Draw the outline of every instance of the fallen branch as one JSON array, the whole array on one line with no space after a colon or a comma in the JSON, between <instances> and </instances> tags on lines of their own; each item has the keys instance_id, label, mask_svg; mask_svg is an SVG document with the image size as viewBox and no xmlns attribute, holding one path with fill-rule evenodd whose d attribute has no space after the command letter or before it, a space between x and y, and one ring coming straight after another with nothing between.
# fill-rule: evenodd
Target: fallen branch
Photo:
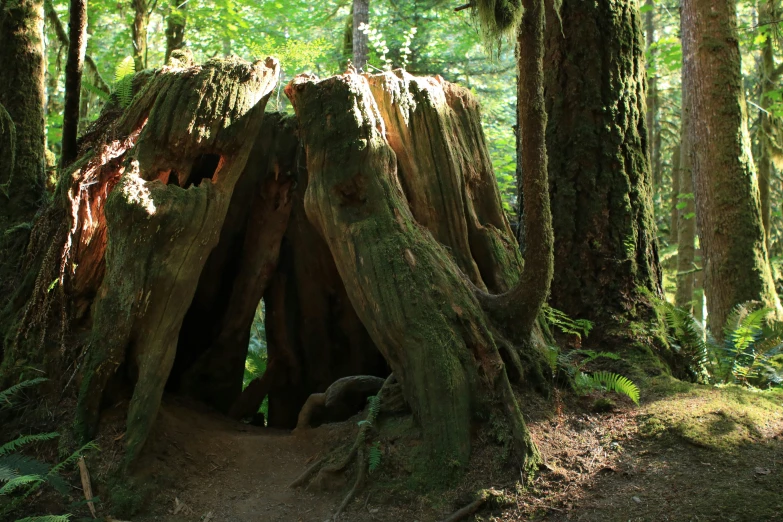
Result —
<instances>
[{"instance_id":1,"label":"fallen branch","mask_svg":"<svg viewBox=\"0 0 783 522\"><path fill-rule=\"evenodd\" d=\"M91 482L89 472L83 455L78 459L78 464L84 495L93 518L97 518L96 510L92 499L94 498L91 486Z\"/></svg>"}]
</instances>

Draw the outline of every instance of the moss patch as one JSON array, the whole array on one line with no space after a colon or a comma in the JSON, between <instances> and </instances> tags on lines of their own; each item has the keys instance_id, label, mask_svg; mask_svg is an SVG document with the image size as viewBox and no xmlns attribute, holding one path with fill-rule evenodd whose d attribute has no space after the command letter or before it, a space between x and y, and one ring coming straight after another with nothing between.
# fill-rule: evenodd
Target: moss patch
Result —
<instances>
[{"instance_id":1,"label":"moss patch","mask_svg":"<svg viewBox=\"0 0 783 522\"><path fill-rule=\"evenodd\" d=\"M672 434L698 446L723 451L731 451L739 445L762 441L774 436L783 429L783 391L754 392L736 386L714 387L691 385L666 377L654 378L647 394L653 399L646 409L646 415L640 426L640 431L644 436L657 438Z\"/></svg>"}]
</instances>

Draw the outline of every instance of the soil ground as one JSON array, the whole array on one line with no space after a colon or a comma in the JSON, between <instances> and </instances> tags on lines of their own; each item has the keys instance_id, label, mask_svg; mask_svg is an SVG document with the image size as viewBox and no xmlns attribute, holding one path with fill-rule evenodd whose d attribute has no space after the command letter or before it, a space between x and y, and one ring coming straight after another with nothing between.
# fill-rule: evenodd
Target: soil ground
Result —
<instances>
[{"instance_id":1,"label":"soil ground","mask_svg":"<svg viewBox=\"0 0 783 522\"><path fill-rule=\"evenodd\" d=\"M523 489L512 466L498 464L502 447L491 442L477 448L473 466L462 480L437 494L421 495L401 491L394 478L405 470L383 470L384 462L340 519L348 522L435 521L471 502L477 489L493 487L503 493L502 502L484 506L471 520L496 521L548 520L624 521L783 521L783 394L756 394L735 388L719 389L662 381L647 389L641 408L619 400L613 412L591 413L589 397L566 404L537 401L529 425L547 463L533 482ZM217 415L168 398L164 406L155 436L142 465L144 480L156 488L154 500L143 509L143 515L130 518L135 522L167 521L186 522L205 520L231 522L276 521L322 522L330 519L352 482L352 473L328 484L329 490L290 489L288 485L312 462L342 440L348 445L355 435L357 419L293 434L231 422Z\"/></svg>"}]
</instances>

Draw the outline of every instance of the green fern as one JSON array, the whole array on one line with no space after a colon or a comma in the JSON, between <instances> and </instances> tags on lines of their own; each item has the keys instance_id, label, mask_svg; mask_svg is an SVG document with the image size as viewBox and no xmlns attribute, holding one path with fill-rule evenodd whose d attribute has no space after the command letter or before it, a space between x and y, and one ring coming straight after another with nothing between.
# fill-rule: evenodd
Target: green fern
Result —
<instances>
[{"instance_id":1,"label":"green fern","mask_svg":"<svg viewBox=\"0 0 783 522\"><path fill-rule=\"evenodd\" d=\"M369 472L372 473L379 467L381 461L382 453L380 447L380 442L377 441L369 448L368 455Z\"/></svg>"},{"instance_id":2,"label":"green fern","mask_svg":"<svg viewBox=\"0 0 783 522\"><path fill-rule=\"evenodd\" d=\"M577 336L580 339L588 336L594 325L591 321L584 319L573 319L563 312L550 306L545 305L542 310L545 318L550 327L556 327L564 333Z\"/></svg>"},{"instance_id":3,"label":"green fern","mask_svg":"<svg viewBox=\"0 0 783 522\"><path fill-rule=\"evenodd\" d=\"M0 495L7 495L16 490L24 486L32 486L44 482L44 478L38 475L22 475L14 478L8 481L0 490Z\"/></svg>"},{"instance_id":4,"label":"green fern","mask_svg":"<svg viewBox=\"0 0 783 522\"><path fill-rule=\"evenodd\" d=\"M119 103L122 108L127 108L133 100L133 77L135 73L135 63L132 57L128 56L119 63L115 69L114 80L114 91Z\"/></svg>"},{"instance_id":5,"label":"green fern","mask_svg":"<svg viewBox=\"0 0 783 522\"><path fill-rule=\"evenodd\" d=\"M36 434L18 437L18 438L0 446L0 456L2 456L17 450L23 446L31 443L52 440L60 435L56 432Z\"/></svg>"},{"instance_id":6,"label":"green fern","mask_svg":"<svg viewBox=\"0 0 783 522\"><path fill-rule=\"evenodd\" d=\"M605 371L599 371L589 374L581 372L577 375L576 382L578 387L585 389L603 389L625 395L631 399L635 404L639 405L640 393L639 389L630 379L616 373Z\"/></svg>"},{"instance_id":7,"label":"green fern","mask_svg":"<svg viewBox=\"0 0 783 522\"><path fill-rule=\"evenodd\" d=\"M12 406L13 404L10 399L14 395L18 393L22 390L39 384L48 380L45 378L41 377L23 381L0 392L0 408L4 408Z\"/></svg>"}]
</instances>

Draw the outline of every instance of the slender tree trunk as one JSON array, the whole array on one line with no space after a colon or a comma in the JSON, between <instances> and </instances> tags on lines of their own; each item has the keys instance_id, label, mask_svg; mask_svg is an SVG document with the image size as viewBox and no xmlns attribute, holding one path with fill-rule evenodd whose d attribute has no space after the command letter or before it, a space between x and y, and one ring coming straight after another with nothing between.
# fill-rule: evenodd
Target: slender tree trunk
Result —
<instances>
[{"instance_id":1,"label":"slender tree trunk","mask_svg":"<svg viewBox=\"0 0 783 522\"><path fill-rule=\"evenodd\" d=\"M647 124L649 150L648 153L654 187L660 187L660 155L658 149L660 145L659 133L658 111L657 72L650 70L650 66L654 67L654 51L650 50L655 40L655 27L654 23L655 11L654 0L646 0L645 5L648 9L645 14L645 26L646 54L651 58L647 70L648 93L646 118Z\"/></svg>"},{"instance_id":2,"label":"slender tree trunk","mask_svg":"<svg viewBox=\"0 0 783 522\"><path fill-rule=\"evenodd\" d=\"M678 227L678 240L677 277L675 301L677 306L693 311L694 305L694 284L698 269L695 263L695 240L696 226L695 205L693 197L693 181L691 163L691 148L688 134L686 130L689 124L690 112L687 102L687 97L684 95L682 103L682 129L679 172L680 176L679 191L682 196L679 200L685 206L677 211Z\"/></svg>"},{"instance_id":3,"label":"slender tree trunk","mask_svg":"<svg viewBox=\"0 0 783 522\"><path fill-rule=\"evenodd\" d=\"M780 304L773 282L765 244L757 179L751 153L747 126L738 39L735 0L684 0L682 14L685 93L691 107L687 133L692 146L691 155L700 241L704 254L709 327L717 338L722 337L723 325L732 308L738 304L752 300L760 301L779 310Z\"/></svg>"},{"instance_id":4,"label":"slender tree trunk","mask_svg":"<svg viewBox=\"0 0 783 522\"><path fill-rule=\"evenodd\" d=\"M62 143L60 163L61 167L68 166L75 158L77 154L77 140L80 111L80 101L82 78L87 41L87 0L71 0L69 12L69 39L68 56L65 71L65 88Z\"/></svg>"},{"instance_id":5,"label":"slender tree trunk","mask_svg":"<svg viewBox=\"0 0 783 522\"><path fill-rule=\"evenodd\" d=\"M660 295L661 281L652 199L645 114L644 43L640 16L636 2L629 0L614 2L585 2L581 0L563 0L559 15L552 10L547 16L546 77L546 100L548 117L547 144L555 242L555 272L550 303L573 317L589 319L596 323L596 333L622 332L627 326L626 321L645 309L639 287Z\"/></svg>"},{"instance_id":6,"label":"slender tree trunk","mask_svg":"<svg viewBox=\"0 0 783 522\"><path fill-rule=\"evenodd\" d=\"M172 51L182 48L184 45L184 39L187 17L187 3L182 0L172 0L169 14L166 20L166 40L165 63L168 64Z\"/></svg>"},{"instance_id":7,"label":"slender tree trunk","mask_svg":"<svg viewBox=\"0 0 783 522\"><path fill-rule=\"evenodd\" d=\"M679 202L678 197L681 191L681 179L682 175L681 164L681 159L682 139L680 139L672 154L671 166L672 188L670 196L670 214L669 237L669 244L673 245L678 243L678 223L679 213L677 207Z\"/></svg>"},{"instance_id":8,"label":"slender tree trunk","mask_svg":"<svg viewBox=\"0 0 783 522\"><path fill-rule=\"evenodd\" d=\"M780 146L776 143L779 132L775 132L773 118L769 113L772 103L772 98L768 95L777 89L780 75L775 64L773 41L774 35L768 34L762 48L760 70L760 85L761 89L759 104L762 108L761 121L760 157L758 159L758 181L759 185L761 214L765 238L765 244L769 255L771 244L771 210L770 189L774 168L773 158L777 148L778 156L780 156ZM766 23L779 19L779 14L775 0L766 0L761 7L762 21Z\"/></svg>"},{"instance_id":9,"label":"slender tree trunk","mask_svg":"<svg viewBox=\"0 0 783 522\"><path fill-rule=\"evenodd\" d=\"M137 72L147 68L147 34L149 22L149 8L147 0L131 0L132 6L134 10L134 18L131 26L133 50L133 54L135 66Z\"/></svg>"},{"instance_id":10,"label":"slender tree trunk","mask_svg":"<svg viewBox=\"0 0 783 522\"><path fill-rule=\"evenodd\" d=\"M352 50L353 58L352 62L357 71L364 72L367 63L369 50L368 45L368 36L360 28L360 26L369 24L369 0L353 0Z\"/></svg>"},{"instance_id":11,"label":"slender tree trunk","mask_svg":"<svg viewBox=\"0 0 783 522\"><path fill-rule=\"evenodd\" d=\"M545 13L543 0L525 0L523 4L525 11L518 33L518 98L517 102L519 127L518 158L521 163L522 178L519 192L524 195L522 211L525 239L532 247L525 252L525 267L520 281L512 291L500 298L500 309L504 310L510 324L514 324L518 334L529 336L538 315L548 296L554 270L552 216L550 206L547 147L546 140L547 114L545 109L543 68Z\"/></svg>"}]
</instances>

